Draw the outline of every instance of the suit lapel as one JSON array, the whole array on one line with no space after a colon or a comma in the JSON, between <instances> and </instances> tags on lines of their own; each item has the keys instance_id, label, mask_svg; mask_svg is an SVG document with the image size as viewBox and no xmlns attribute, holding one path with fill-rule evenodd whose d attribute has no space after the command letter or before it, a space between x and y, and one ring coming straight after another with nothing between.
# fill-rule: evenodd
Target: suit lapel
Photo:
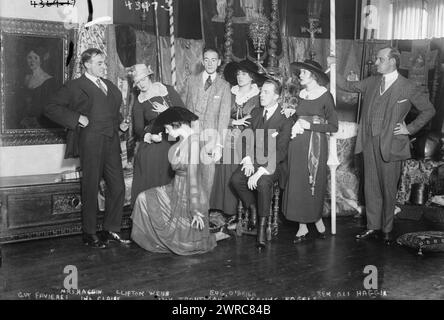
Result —
<instances>
[{"instance_id":1,"label":"suit lapel","mask_svg":"<svg viewBox=\"0 0 444 320\"><path fill-rule=\"evenodd\" d=\"M388 107L391 109L392 107L396 105L396 102L400 99L398 99L402 92L402 84L403 80L399 74L398 77L389 89L390 90L391 89Z\"/></svg>"},{"instance_id":2,"label":"suit lapel","mask_svg":"<svg viewBox=\"0 0 444 320\"><path fill-rule=\"evenodd\" d=\"M263 128L262 123L262 118L264 110L264 107L260 106L256 115L252 120L252 124L251 128L255 129L259 128Z\"/></svg>"},{"instance_id":3,"label":"suit lapel","mask_svg":"<svg viewBox=\"0 0 444 320\"><path fill-rule=\"evenodd\" d=\"M110 81L106 79L102 79L102 81L106 84L107 88L107 95L114 100L113 101L119 100L118 99L118 97L116 97L117 92L115 92L114 87ZM119 91L120 93L120 90Z\"/></svg>"},{"instance_id":4,"label":"suit lapel","mask_svg":"<svg viewBox=\"0 0 444 320\"><path fill-rule=\"evenodd\" d=\"M191 103L187 106L191 111L196 112L196 106L198 105L199 99L203 94L204 87L202 82L203 74L204 73L200 73L196 76L193 76L191 79L192 88L191 93ZM198 89L196 91L195 87L196 88Z\"/></svg>"},{"instance_id":5,"label":"suit lapel","mask_svg":"<svg viewBox=\"0 0 444 320\"><path fill-rule=\"evenodd\" d=\"M209 92L208 90L209 97L214 97L216 94L220 85L221 81L222 80L218 74L217 74L214 81L210 87L208 88Z\"/></svg>"},{"instance_id":6,"label":"suit lapel","mask_svg":"<svg viewBox=\"0 0 444 320\"><path fill-rule=\"evenodd\" d=\"M100 90L96 85L83 74L79 79L80 83L80 87L82 91L83 91L89 96L93 93L91 92L97 89Z\"/></svg>"},{"instance_id":7,"label":"suit lapel","mask_svg":"<svg viewBox=\"0 0 444 320\"><path fill-rule=\"evenodd\" d=\"M266 128L271 127L273 128L275 123L279 122L280 116L280 106L278 106L274 112L271 116L271 118L270 116L266 122L265 120L264 127Z\"/></svg>"},{"instance_id":8,"label":"suit lapel","mask_svg":"<svg viewBox=\"0 0 444 320\"><path fill-rule=\"evenodd\" d=\"M382 76L378 76L373 79L376 79L372 82L372 86L369 91L369 98L367 103L364 99L364 106L367 106L366 107L361 116L366 122L370 120L371 116L372 108L374 99L376 99L379 95L379 85L381 81Z\"/></svg>"}]
</instances>

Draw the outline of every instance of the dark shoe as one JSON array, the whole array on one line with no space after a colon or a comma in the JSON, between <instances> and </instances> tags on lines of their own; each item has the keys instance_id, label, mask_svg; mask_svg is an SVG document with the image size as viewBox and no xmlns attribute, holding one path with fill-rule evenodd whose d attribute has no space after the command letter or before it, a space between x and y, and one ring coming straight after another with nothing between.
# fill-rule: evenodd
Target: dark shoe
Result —
<instances>
[{"instance_id":1,"label":"dark shoe","mask_svg":"<svg viewBox=\"0 0 444 320\"><path fill-rule=\"evenodd\" d=\"M119 242L119 243L127 245L131 243L131 240L127 240L122 238L118 233L110 231L102 231L102 241L106 243L107 243L110 241L112 241Z\"/></svg>"},{"instance_id":2,"label":"dark shoe","mask_svg":"<svg viewBox=\"0 0 444 320\"><path fill-rule=\"evenodd\" d=\"M356 239L359 240L365 239L377 236L378 232L377 230L366 230L366 231L360 234L356 235Z\"/></svg>"},{"instance_id":3,"label":"dark shoe","mask_svg":"<svg viewBox=\"0 0 444 320\"><path fill-rule=\"evenodd\" d=\"M257 248L262 249L260 248L265 248L266 244L266 217L260 217L259 219L259 223L257 237L257 245L256 243Z\"/></svg>"},{"instance_id":4,"label":"dark shoe","mask_svg":"<svg viewBox=\"0 0 444 320\"><path fill-rule=\"evenodd\" d=\"M93 248L102 249L106 248L106 244L101 241L96 234L83 234L83 242L84 244Z\"/></svg>"},{"instance_id":5,"label":"dark shoe","mask_svg":"<svg viewBox=\"0 0 444 320\"><path fill-rule=\"evenodd\" d=\"M298 244L296 243L301 243L307 240L307 239L306 235L301 235L303 236L295 236L294 241L293 239L293 243Z\"/></svg>"},{"instance_id":6,"label":"dark shoe","mask_svg":"<svg viewBox=\"0 0 444 320\"><path fill-rule=\"evenodd\" d=\"M322 232L323 233L319 232L318 233L318 238L321 239L326 239L326 231Z\"/></svg>"},{"instance_id":7,"label":"dark shoe","mask_svg":"<svg viewBox=\"0 0 444 320\"><path fill-rule=\"evenodd\" d=\"M393 239L390 232L386 233L387 232L383 232L383 240L385 244L389 246L393 243Z\"/></svg>"},{"instance_id":8,"label":"dark shoe","mask_svg":"<svg viewBox=\"0 0 444 320\"><path fill-rule=\"evenodd\" d=\"M249 207L249 213L250 213L248 226L248 230L250 230L250 231L256 228L257 226L257 210L255 204L251 204Z\"/></svg>"}]
</instances>

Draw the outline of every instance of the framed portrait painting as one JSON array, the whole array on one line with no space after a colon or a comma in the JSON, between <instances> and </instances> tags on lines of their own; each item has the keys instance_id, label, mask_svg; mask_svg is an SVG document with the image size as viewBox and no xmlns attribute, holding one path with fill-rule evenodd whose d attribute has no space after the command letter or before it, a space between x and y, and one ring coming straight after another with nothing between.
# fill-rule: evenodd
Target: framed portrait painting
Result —
<instances>
[{"instance_id":1,"label":"framed portrait painting","mask_svg":"<svg viewBox=\"0 0 444 320\"><path fill-rule=\"evenodd\" d=\"M65 63L68 53L68 40L70 36L70 31L64 27L63 23L41 21L1 18L0 22L1 32L0 36L1 50L0 80L1 84L0 141L2 146L13 145L47 144L64 143L64 129L44 116L44 108L53 94L59 89L68 78L68 68Z\"/></svg>"}]
</instances>

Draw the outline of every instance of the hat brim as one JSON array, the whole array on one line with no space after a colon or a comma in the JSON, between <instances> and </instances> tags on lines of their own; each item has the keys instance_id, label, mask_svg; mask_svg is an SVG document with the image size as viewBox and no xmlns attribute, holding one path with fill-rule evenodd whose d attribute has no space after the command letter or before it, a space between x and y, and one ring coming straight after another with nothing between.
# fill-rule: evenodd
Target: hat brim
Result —
<instances>
[{"instance_id":1,"label":"hat brim","mask_svg":"<svg viewBox=\"0 0 444 320\"><path fill-rule=\"evenodd\" d=\"M189 122L193 121L198 120L198 116L189 110L183 107L171 107L159 114L154 123L154 127L160 128L166 125L171 124L177 122Z\"/></svg>"},{"instance_id":2,"label":"hat brim","mask_svg":"<svg viewBox=\"0 0 444 320\"><path fill-rule=\"evenodd\" d=\"M324 72L320 70L309 64L302 62L294 62L290 64L290 69L291 73L293 73L302 69L308 70L312 73L316 74L320 79L326 83L326 84L330 82L329 76Z\"/></svg>"},{"instance_id":3,"label":"hat brim","mask_svg":"<svg viewBox=\"0 0 444 320\"><path fill-rule=\"evenodd\" d=\"M253 75L254 79L253 80L258 86L262 86L263 82L267 79L265 75L259 74L257 70L253 69L253 66L236 62L230 62L225 66L223 74L226 81L227 81L233 86L237 85L237 72L240 70L247 72L252 75Z\"/></svg>"},{"instance_id":4,"label":"hat brim","mask_svg":"<svg viewBox=\"0 0 444 320\"><path fill-rule=\"evenodd\" d=\"M224 78L226 81L230 83L230 85L234 86L237 85L237 79L236 75L238 68L238 63L233 61L225 65L223 72Z\"/></svg>"},{"instance_id":5,"label":"hat brim","mask_svg":"<svg viewBox=\"0 0 444 320\"><path fill-rule=\"evenodd\" d=\"M141 80L146 77L151 75L154 73L146 72L142 74L137 76L138 77L134 77L133 82L136 84Z\"/></svg>"}]
</instances>

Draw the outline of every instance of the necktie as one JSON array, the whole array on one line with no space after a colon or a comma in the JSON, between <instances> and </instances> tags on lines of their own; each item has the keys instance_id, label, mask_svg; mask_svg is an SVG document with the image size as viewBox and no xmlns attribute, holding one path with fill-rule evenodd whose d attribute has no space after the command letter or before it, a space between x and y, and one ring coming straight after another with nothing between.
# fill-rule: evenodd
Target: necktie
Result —
<instances>
[{"instance_id":1,"label":"necktie","mask_svg":"<svg viewBox=\"0 0 444 320\"><path fill-rule=\"evenodd\" d=\"M208 77L205 83L204 88L205 92L212 84L212 81L211 76L208 76Z\"/></svg>"},{"instance_id":2,"label":"necktie","mask_svg":"<svg viewBox=\"0 0 444 320\"><path fill-rule=\"evenodd\" d=\"M380 92L381 94L384 93L385 89L385 78L383 75L381 81Z\"/></svg>"},{"instance_id":3,"label":"necktie","mask_svg":"<svg viewBox=\"0 0 444 320\"><path fill-rule=\"evenodd\" d=\"M266 122L268 120L267 117L268 110L265 110L263 117L263 122Z\"/></svg>"},{"instance_id":4,"label":"necktie","mask_svg":"<svg viewBox=\"0 0 444 320\"><path fill-rule=\"evenodd\" d=\"M104 86L100 80L101 79L97 79L96 83L97 83L99 87L106 96L107 94L107 88Z\"/></svg>"}]
</instances>

